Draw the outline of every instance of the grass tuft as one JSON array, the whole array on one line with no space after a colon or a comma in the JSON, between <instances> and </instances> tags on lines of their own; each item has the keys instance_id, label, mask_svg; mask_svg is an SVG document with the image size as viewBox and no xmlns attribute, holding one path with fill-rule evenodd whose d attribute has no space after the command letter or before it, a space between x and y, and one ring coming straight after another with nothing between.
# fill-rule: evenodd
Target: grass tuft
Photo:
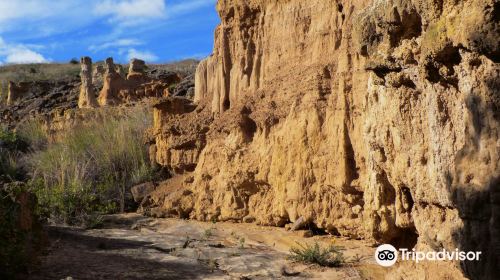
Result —
<instances>
[{"instance_id":1,"label":"grass tuft","mask_svg":"<svg viewBox=\"0 0 500 280\"><path fill-rule=\"evenodd\" d=\"M344 248L339 246L332 245L326 248L321 248L319 244L316 242L312 245L308 244L304 245L298 243L298 247L292 247L290 250L290 254L289 259L295 261L313 264L317 264L321 266L332 267L339 267L346 263L346 259L343 254Z\"/></svg>"}]
</instances>

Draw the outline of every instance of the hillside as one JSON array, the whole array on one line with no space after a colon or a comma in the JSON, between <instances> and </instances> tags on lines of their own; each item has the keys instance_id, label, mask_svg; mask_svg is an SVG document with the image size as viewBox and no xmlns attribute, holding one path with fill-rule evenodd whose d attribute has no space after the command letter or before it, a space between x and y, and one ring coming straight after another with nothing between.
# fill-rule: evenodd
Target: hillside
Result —
<instances>
[{"instance_id":1,"label":"hillside","mask_svg":"<svg viewBox=\"0 0 500 280\"><path fill-rule=\"evenodd\" d=\"M79 63L73 64L69 63L63 64L45 63L47 64L24 64L4 65L0 66L0 103L6 99L9 81L16 82L42 81L46 80L55 81L62 81L79 80L79 76L81 68ZM196 68L198 61L193 59L169 63L161 64L152 64L148 66L153 70L156 69L160 70L178 72L182 73L193 74ZM103 65L105 62L97 62L96 65ZM123 65L126 70L126 65Z\"/></svg>"}]
</instances>

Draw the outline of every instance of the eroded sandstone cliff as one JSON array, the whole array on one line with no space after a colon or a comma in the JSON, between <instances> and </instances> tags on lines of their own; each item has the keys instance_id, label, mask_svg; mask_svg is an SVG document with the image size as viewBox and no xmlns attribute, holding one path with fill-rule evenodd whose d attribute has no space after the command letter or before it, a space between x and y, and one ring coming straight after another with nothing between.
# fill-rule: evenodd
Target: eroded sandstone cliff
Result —
<instances>
[{"instance_id":1,"label":"eroded sandstone cliff","mask_svg":"<svg viewBox=\"0 0 500 280\"><path fill-rule=\"evenodd\" d=\"M176 215L204 220L256 221L261 224L282 226L303 217L313 226L332 233L424 250L456 249L484 251L482 262L462 263L462 270L471 277L492 278L499 266L500 202L500 89L499 2L492 0L453 1L449 0L409 1L347 0L343 1L301 0L219 0L216 7L222 20L215 33L214 53L199 65L196 75L195 105L174 99L167 99L155 106L155 124L152 150L157 162L171 170L176 175L143 202L145 211L158 215Z\"/></svg>"}]
</instances>

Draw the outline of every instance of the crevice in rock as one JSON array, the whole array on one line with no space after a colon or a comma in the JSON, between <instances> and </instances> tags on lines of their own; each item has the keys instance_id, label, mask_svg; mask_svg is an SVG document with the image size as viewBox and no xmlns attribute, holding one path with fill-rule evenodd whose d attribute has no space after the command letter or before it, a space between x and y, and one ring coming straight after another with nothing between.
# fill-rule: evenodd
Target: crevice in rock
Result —
<instances>
[{"instance_id":1,"label":"crevice in rock","mask_svg":"<svg viewBox=\"0 0 500 280\"><path fill-rule=\"evenodd\" d=\"M346 122L344 124L344 141L345 157L346 171L347 191L350 193L359 193L352 186L351 188L351 183L355 180L359 178L359 175L355 158L355 155Z\"/></svg>"},{"instance_id":2,"label":"crevice in rock","mask_svg":"<svg viewBox=\"0 0 500 280\"><path fill-rule=\"evenodd\" d=\"M253 139L254 135L257 130L257 125L255 121L251 118L250 119L250 114L253 112L246 106L244 106L241 110L240 112L242 117L242 119L239 124L242 131L246 140L250 143Z\"/></svg>"},{"instance_id":3,"label":"crevice in rock","mask_svg":"<svg viewBox=\"0 0 500 280\"><path fill-rule=\"evenodd\" d=\"M453 67L454 66L460 64L462 60L462 58L459 51L460 49L459 47L455 47L451 45L448 45L445 47L437 53L434 60L442 64L447 67L450 72L451 76L455 73Z\"/></svg>"},{"instance_id":4,"label":"crevice in rock","mask_svg":"<svg viewBox=\"0 0 500 280\"><path fill-rule=\"evenodd\" d=\"M391 62L381 62L371 61L370 63L369 61L365 67L365 70L373 71L378 77L384 79L385 81L385 76L390 73L393 72L400 72L402 71L402 67Z\"/></svg>"},{"instance_id":5,"label":"crevice in rock","mask_svg":"<svg viewBox=\"0 0 500 280\"><path fill-rule=\"evenodd\" d=\"M339 12L342 13L343 11L343 7L342 3L338 3L337 6Z\"/></svg>"},{"instance_id":6,"label":"crevice in rock","mask_svg":"<svg viewBox=\"0 0 500 280\"><path fill-rule=\"evenodd\" d=\"M402 40L414 38L420 36L422 31L422 20L420 16L417 11L413 10L409 12L403 11L401 16L396 8L394 8L395 23L392 23L397 26L391 31L389 32L390 42L391 47L396 47Z\"/></svg>"},{"instance_id":7,"label":"crevice in rock","mask_svg":"<svg viewBox=\"0 0 500 280\"><path fill-rule=\"evenodd\" d=\"M246 138L250 143L253 139L254 135L257 130L257 125L254 120L252 120L248 115L244 115L246 116L243 116L243 123L242 121L241 127Z\"/></svg>"},{"instance_id":8,"label":"crevice in rock","mask_svg":"<svg viewBox=\"0 0 500 280\"><path fill-rule=\"evenodd\" d=\"M389 243L393 245L397 248L406 248L410 250L414 248L416 246L418 239L419 236L417 232L415 227L410 227L412 228L408 228L400 229L398 235L392 239Z\"/></svg>"},{"instance_id":9,"label":"crevice in rock","mask_svg":"<svg viewBox=\"0 0 500 280\"><path fill-rule=\"evenodd\" d=\"M227 98L225 98L223 102L223 111L228 111L226 110L230 109L230 100Z\"/></svg>"},{"instance_id":10,"label":"crevice in rock","mask_svg":"<svg viewBox=\"0 0 500 280\"><path fill-rule=\"evenodd\" d=\"M382 171L382 172L376 175L376 179L379 184L380 184L382 188L381 190L382 196L382 200L381 202L385 205L393 205L395 202L396 196L396 192L394 187L389 181L386 172Z\"/></svg>"},{"instance_id":11,"label":"crevice in rock","mask_svg":"<svg viewBox=\"0 0 500 280\"><path fill-rule=\"evenodd\" d=\"M413 208L414 204L414 200L413 199L409 188L405 186L401 188L401 192L404 209L408 212L411 212Z\"/></svg>"}]
</instances>

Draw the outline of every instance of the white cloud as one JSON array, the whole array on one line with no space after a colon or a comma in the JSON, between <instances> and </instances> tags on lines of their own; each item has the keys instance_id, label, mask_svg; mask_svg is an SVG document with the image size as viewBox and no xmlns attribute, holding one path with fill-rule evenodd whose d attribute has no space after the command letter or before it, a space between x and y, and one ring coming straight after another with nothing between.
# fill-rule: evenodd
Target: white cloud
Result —
<instances>
[{"instance_id":1,"label":"white cloud","mask_svg":"<svg viewBox=\"0 0 500 280\"><path fill-rule=\"evenodd\" d=\"M92 11L92 3L98 0L25 0L21 1L5 0L0 0L0 33L20 31L21 35L28 37L37 37L66 32L85 25L95 19L87 15L86 10Z\"/></svg>"},{"instance_id":2,"label":"white cloud","mask_svg":"<svg viewBox=\"0 0 500 280\"><path fill-rule=\"evenodd\" d=\"M101 16L111 16L110 22L117 22L126 25L130 25L142 22L149 19L156 19L165 17L165 0L106 0L95 4L94 9L94 14Z\"/></svg>"},{"instance_id":3,"label":"white cloud","mask_svg":"<svg viewBox=\"0 0 500 280\"><path fill-rule=\"evenodd\" d=\"M140 56L148 60L158 60L157 55L142 49L147 42L151 43L155 37L155 33L163 30L183 28L174 21L199 9L215 5L217 0L50 0L0 0L0 36L6 39L9 43L8 48L4 46L0 50L0 59L3 63L22 62L30 60L38 62L48 60L42 53L60 57L62 53L67 54L75 45L78 50L85 49L95 53L104 52L108 55L124 49L119 55L124 58L128 56ZM83 54L75 53L71 56L78 56Z\"/></svg>"},{"instance_id":4,"label":"white cloud","mask_svg":"<svg viewBox=\"0 0 500 280\"><path fill-rule=\"evenodd\" d=\"M127 59L129 60L133 58L141 59L147 61L145 62L150 62L158 60L158 57L154 54L150 52L146 51L139 51L133 48L128 50Z\"/></svg>"},{"instance_id":5,"label":"white cloud","mask_svg":"<svg viewBox=\"0 0 500 280\"><path fill-rule=\"evenodd\" d=\"M49 61L46 59L40 54L25 48L21 47L22 48L17 48L11 49L9 54L7 55L6 59L6 63L20 64L27 63L45 63Z\"/></svg>"},{"instance_id":6,"label":"white cloud","mask_svg":"<svg viewBox=\"0 0 500 280\"><path fill-rule=\"evenodd\" d=\"M112 41L99 44L95 44L91 45L88 49L91 51L95 52L111 48L115 48L126 47L134 46L143 45L144 43L136 39L119 39Z\"/></svg>"},{"instance_id":7,"label":"white cloud","mask_svg":"<svg viewBox=\"0 0 500 280\"><path fill-rule=\"evenodd\" d=\"M21 64L26 63L45 63L49 61L42 55L28 48L28 46L20 44L8 44L0 37L0 56L4 57L3 63Z\"/></svg>"}]
</instances>

